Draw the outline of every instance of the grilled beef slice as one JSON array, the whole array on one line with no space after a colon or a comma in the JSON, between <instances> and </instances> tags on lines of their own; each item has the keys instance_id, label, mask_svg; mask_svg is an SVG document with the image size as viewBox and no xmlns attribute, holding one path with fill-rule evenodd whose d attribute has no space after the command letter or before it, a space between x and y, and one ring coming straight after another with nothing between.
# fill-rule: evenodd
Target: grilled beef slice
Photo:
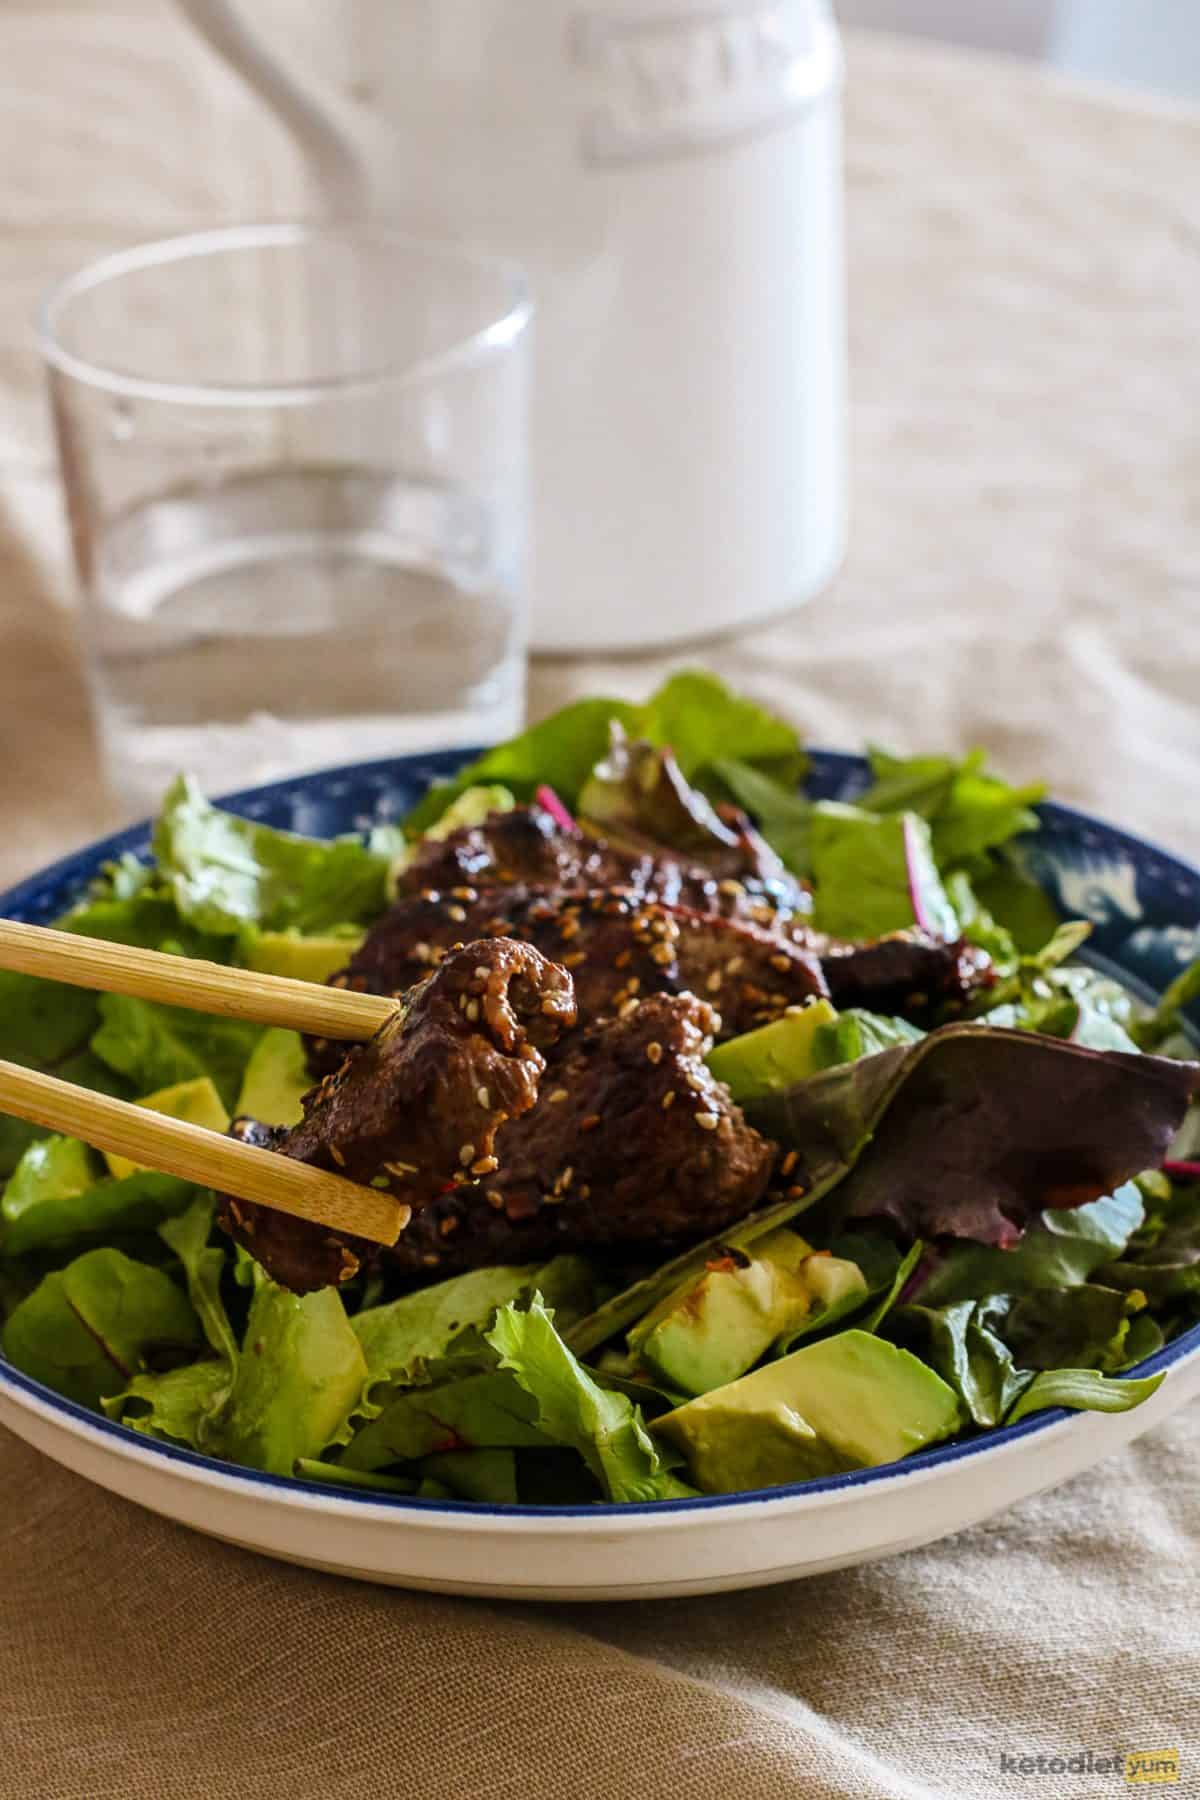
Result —
<instances>
[{"instance_id":1,"label":"grilled beef slice","mask_svg":"<svg viewBox=\"0 0 1200 1800\"><path fill-rule=\"evenodd\" d=\"M757 1205L770 1178L776 1148L752 1129L704 1064L715 1022L711 1007L691 996L653 996L636 1004L624 1016L574 1033L552 1051L537 1104L496 1135L497 1170L479 1182L447 1193L419 1212L384 1259L394 1267L431 1276L494 1263L520 1263L572 1248L652 1245L656 1256L721 1230Z\"/></svg>"},{"instance_id":2,"label":"grilled beef slice","mask_svg":"<svg viewBox=\"0 0 1200 1800\"><path fill-rule=\"evenodd\" d=\"M402 899L374 926L337 982L358 990L400 994L426 974L452 946L466 938L500 935L532 944L572 973L581 1021L617 1016L632 997L690 992L709 999L720 1014L713 1028L724 1039L776 1018L788 1007L826 993L819 966L811 952L754 924L655 902L627 889L610 887L574 892L518 885L483 889L429 890ZM318 1073L336 1065L339 1046L316 1040L311 1047L311 1065Z\"/></svg>"},{"instance_id":3,"label":"grilled beef slice","mask_svg":"<svg viewBox=\"0 0 1200 1800\"><path fill-rule=\"evenodd\" d=\"M466 946L446 956L435 972L410 993L403 1012L304 1097L304 1120L272 1141L281 1154L342 1174L361 1184L384 1187L416 1210L457 1182L467 1182L495 1168L494 1145L498 1129L534 1105L548 1050L576 1017L571 978L528 945L497 939ZM369 1247L302 1221L228 1197L221 1200L220 1221L275 1277L298 1292L351 1278Z\"/></svg>"}]
</instances>

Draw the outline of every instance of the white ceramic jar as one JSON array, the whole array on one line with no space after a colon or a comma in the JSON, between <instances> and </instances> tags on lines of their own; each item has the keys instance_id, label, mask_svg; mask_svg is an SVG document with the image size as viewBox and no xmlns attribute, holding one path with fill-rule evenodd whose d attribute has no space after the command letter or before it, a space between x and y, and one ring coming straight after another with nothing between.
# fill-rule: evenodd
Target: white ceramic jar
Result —
<instances>
[{"instance_id":1,"label":"white ceramic jar","mask_svg":"<svg viewBox=\"0 0 1200 1800\"><path fill-rule=\"evenodd\" d=\"M727 631L806 601L828 581L843 555L846 510L845 385L839 43L826 0L413 0L358 5L321 28L337 35L329 69L348 73L357 108L251 35L225 0L179 0L191 19L270 101L307 151L319 205L331 213L370 207L415 233L503 251L531 270L538 308L534 421L535 647L572 652L665 645Z\"/></svg>"}]
</instances>

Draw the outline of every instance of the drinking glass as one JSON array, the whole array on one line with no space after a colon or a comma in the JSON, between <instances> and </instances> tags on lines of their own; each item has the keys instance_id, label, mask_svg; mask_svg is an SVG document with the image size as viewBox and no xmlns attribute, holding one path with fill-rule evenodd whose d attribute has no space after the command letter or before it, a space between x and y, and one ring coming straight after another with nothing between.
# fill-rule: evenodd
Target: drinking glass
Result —
<instances>
[{"instance_id":1,"label":"drinking glass","mask_svg":"<svg viewBox=\"0 0 1200 1800\"><path fill-rule=\"evenodd\" d=\"M81 629L103 753L113 785L129 809L151 809L176 771L191 770L207 788L264 780L312 766L496 739L514 731L523 713L526 636L527 353L531 307L523 275L500 261L359 225L249 225L180 237L110 256L69 279L45 301L40 324L82 604Z\"/></svg>"}]
</instances>

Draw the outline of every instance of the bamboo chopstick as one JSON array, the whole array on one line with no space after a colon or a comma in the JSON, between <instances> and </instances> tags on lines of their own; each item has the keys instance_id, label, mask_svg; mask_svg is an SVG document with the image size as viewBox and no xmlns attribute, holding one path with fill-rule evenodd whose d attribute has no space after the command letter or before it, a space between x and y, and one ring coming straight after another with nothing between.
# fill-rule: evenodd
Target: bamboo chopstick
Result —
<instances>
[{"instance_id":1,"label":"bamboo chopstick","mask_svg":"<svg viewBox=\"0 0 1200 1800\"><path fill-rule=\"evenodd\" d=\"M273 1152L19 1066L0 1059L0 1111L71 1136L145 1166L378 1244L393 1245L411 1215L411 1209L391 1196Z\"/></svg>"},{"instance_id":2,"label":"bamboo chopstick","mask_svg":"<svg viewBox=\"0 0 1200 1800\"><path fill-rule=\"evenodd\" d=\"M168 954L0 918L0 969L53 979L70 985L130 996L265 1025L280 1026L338 1040L361 1040L373 1036L396 1011L396 1000Z\"/></svg>"}]
</instances>

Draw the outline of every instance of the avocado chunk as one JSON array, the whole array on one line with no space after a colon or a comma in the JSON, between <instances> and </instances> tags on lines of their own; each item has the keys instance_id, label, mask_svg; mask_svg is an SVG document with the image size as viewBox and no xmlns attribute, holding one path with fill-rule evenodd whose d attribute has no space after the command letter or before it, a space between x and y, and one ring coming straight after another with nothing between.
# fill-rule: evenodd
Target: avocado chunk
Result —
<instances>
[{"instance_id":1,"label":"avocado chunk","mask_svg":"<svg viewBox=\"0 0 1200 1800\"><path fill-rule=\"evenodd\" d=\"M713 1260L704 1276L669 1295L628 1333L631 1351L660 1381L679 1392L696 1395L727 1384L753 1367L777 1340L788 1338L836 1305L838 1317L868 1296L868 1285L857 1264L813 1249L798 1233L784 1227L755 1244L752 1253L732 1249Z\"/></svg>"},{"instance_id":2,"label":"avocado chunk","mask_svg":"<svg viewBox=\"0 0 1200 1800\"><path fill-rule=\"evenodd\" d=\"M759 1360L777 1336L794 1329L808 1312L809 1293L795 1275L768 1259L732 1253L715 1261L702 1278L689 1288L652 1328L639 1345L640 1358L656 1377L683 1393L697 1395L729 1383Z\"/></svg>"},{"instance_id":3,"label":"avocado chunk","mask_svg":"<svg viewBox=\"0 0 1200 1800\"><path fill-rule=\"evenodd\" d=\"M752 1032L731 1039L715 1048L706 1059L713 1076L724 1083L738 1104L790 1087L818 1072L820 1065L814 1055L814 1042L821 1027L835 1023L838 1015L828 1001L818 1000L802 1008L788 1011L783 1017Z\"/></svg>"},{"instance_id":4,"label":"avocado chunk","mask_svg":"<svg viewBox=\"0 0 1200 1800\"><path fill-rule=\"evenodd\" d=\"M791 1483L855 1469L886 1464L953 1434L963 1422L957 1397L947 1383L914 1355L872 1334L851 1328L794 1352L658 1418L651 1427L684 1452L694 1482L704 1493L734 1492Z\"/></svg>"},{"instance_id":5,"label":"avocado chunk","mask_svg":"<svg viewBox=\"0 0 1200 1800\"><path fill-rule=\"evenodd\" d=\"M173 1085L136 1101L136 1106L222 1133L228 1132L230 1118L211 1078L204 1076ZM141 1166L121 1156L105 1152L105 1159L112 1175L118 1179L124 1179L142 1171Z\"/></svg>"},{"instance_id":6,"label":"avocado chunk","mask_svg":"<svg viewBox=\"0 0 1200 1800\"><path fill-rule=\"evenodd\" d=\"M825 1252L815 1252L802 1264L802 1277L808 1289L816 1310L827 1312L835 1308L843 1313L857 1300L867 1300L870 1288L858 1264Z\"/></svg>"},{"instance_id":7,"label":"avocado chunk","mask_svg":"<svg viewBox=\"0 0 1200 1800\"><path fill-rule=\"evenodd\" d=\"M314 1084L307 1067L303 1041L298 1033L280 1028L270 1028L261 1035L247 1063L237 1103L237 1114L251 1117L266 1125L289 1126L299 1123L303 1115L302 1097Z\"/></svg>"},{"instance_id":8,"label":"avocado chunk","mask_svg":"<svg viewBox=\"0 0 1200 1800\"><path fill-rule=\"evenodd\" d=\"M470 787L454 799L438 821L423 834L426 838L442 842L458 829L483 823L492 813L513 811L516 805L515 795L505 786L482 784Z\"/></svg>"},{"instance_id":9,"label":"avocado chunk","mask_svg":"<svg viewBox=\"0 0 1200 1800\"><path fill-rule=\"evenodd\" d=\"M246 966L255 971L323 984L347 965L366 934L358 930L348 929L320 936L307 936L294 932L264 932L257 935L246 948Z\"/></svg>"}]
</instances>

